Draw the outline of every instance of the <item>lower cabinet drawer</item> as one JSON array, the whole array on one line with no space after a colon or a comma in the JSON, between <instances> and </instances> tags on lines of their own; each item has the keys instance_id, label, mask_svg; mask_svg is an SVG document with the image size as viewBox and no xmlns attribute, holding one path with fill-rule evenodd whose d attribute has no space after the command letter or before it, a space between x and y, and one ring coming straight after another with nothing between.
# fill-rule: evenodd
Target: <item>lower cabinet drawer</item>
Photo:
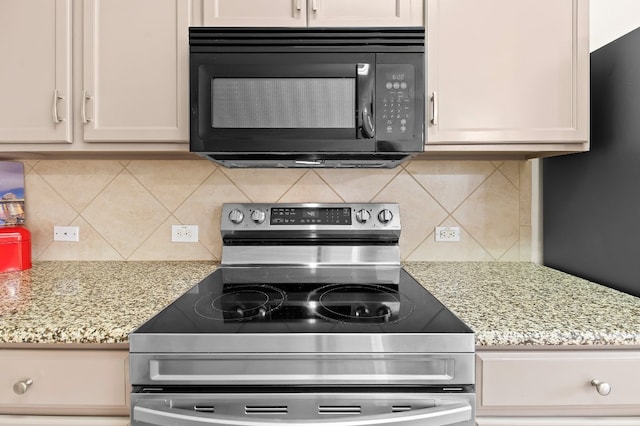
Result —
<instances>
[{"instance_id":1,"label":"lower cabinet drawer","mask_svg":"<svg viewBox=\"0 0 640 426\"><path fill-rule=\"evenodd\" d=\"M622 417L519 417L506 417L502 418L490 417L485 418L478 418L476 422L476 426L638 426L640 423L640 418Z\"/></svg>"},{"instance_id":2,"label":"lower cabinet drawer","mask_svg":"<svg viewBox=\"0 0 640 426\"><path fill-rule=\"evenodd\" d=\"M128 352L123 350L40 350L2 349L0 353L0 413L21 414L88 414L127 415L129 392L127 381Z\"/></svg>"},{"instance_id":3,"label":"lower cabinet drawer","mask_svg":"<svg viewBox=\"0 0 640 426\"><path fill-rule=\"evenodd\" d=\"M515 351L477 352L478 395L479 413L495 411L538 414L552 413L569 414L573 413L590 415L607 414L601 410L616 410L616 414L640 414L640 351L586 351ZM611 387L608 395L600 394L596 386L591 383L595 380L604 384L599 390L606 394L606 386Z\"/></svg>"},{"instance_id":4,"label":"lower cabinet drawer","mask_svg":"<svg viewBox=\"0 0 640 426\"><path fill-rule=\"evenodd\" d=\"M97 417L67 416L30 416L10 415L4 416L0 415L0 425L23 426L129 426L129 418L123 417Z\"/></svg>"}]
</instances>

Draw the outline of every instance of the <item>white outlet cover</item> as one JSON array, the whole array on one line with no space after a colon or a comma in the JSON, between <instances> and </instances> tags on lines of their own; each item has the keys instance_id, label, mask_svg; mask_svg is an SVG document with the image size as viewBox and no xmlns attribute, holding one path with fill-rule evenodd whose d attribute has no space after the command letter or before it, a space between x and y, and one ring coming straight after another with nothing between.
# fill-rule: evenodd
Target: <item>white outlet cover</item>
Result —
<instances>
[{"instance_id":1,"label":"white outlet cover","mask_svg":"<svg viewBox=\"0 0 640 426\"><path fill-rule=\"evenodd\" d=\"M435 242L460 242L460 227L435 227Z\"/></svg>"},{"instance_id":2,"label":"white outlet cover","mask_svg":"<svg viewBox=\"0 0 640 426\"><path fill-rule=\"evenodd\" d=\"M54 226L54 231L53 240L56 241L79 242L79 226Z\"/></svg>"},{"instance_id":3,"label":"white outlet cover","mask_svg":"<svg viewBox=\"0 0 640 426\"><path fill-rule=\"evenodd\" d=\"M171 242L198 242L198 225L172 225L171 234Z\"/></svg>"}]
</instances>

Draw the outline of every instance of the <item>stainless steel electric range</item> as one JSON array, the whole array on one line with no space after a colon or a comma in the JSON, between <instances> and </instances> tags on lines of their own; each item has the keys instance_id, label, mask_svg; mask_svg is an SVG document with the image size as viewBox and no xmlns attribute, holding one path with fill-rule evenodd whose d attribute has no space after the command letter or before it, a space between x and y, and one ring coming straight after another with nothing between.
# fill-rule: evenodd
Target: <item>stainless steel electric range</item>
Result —
<instances>
[{"instance_id":1,"label":"stainless steel electric range","mask_svg":"<svg viewBox=\"0 0 640 426\"><path fill-rule=\"evenodd\" d=\"M372 425L474 425L475 407L474 333L401 267L398 242L401 230L398 204L225 204L222 209L221 232L224 244L221 267L130 334L131 425L177 426L218 425L251 426L284 425L314 426L319 425L359 426Z\"/></svg>"}]
</instances>

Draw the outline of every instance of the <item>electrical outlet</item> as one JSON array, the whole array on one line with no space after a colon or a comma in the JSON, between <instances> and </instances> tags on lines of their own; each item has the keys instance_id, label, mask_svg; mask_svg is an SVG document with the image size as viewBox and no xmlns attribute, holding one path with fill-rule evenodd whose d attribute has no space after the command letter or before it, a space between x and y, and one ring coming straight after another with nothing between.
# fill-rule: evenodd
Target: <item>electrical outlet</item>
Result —
<instances>
[{"instance_id":1,"label":"electrical outlet","mask_svg":"<svg viewBox=\"0 0 640 426\"><path fill-rule=\"evenodd\" d=\"M198 242L198 225L172 225L171 242Z\"/></svg>"},{"instance_id":2,"label":"electrical outlet","mask_svg":"<svg viewBox=\"0 0 640 426\"><path fill-rule=\"evenodd\" d=\"M453 242L460 241L460 227L435 227L435 241L440 242Z\"/></svg>"},{"instance_id":3,"label":"electrical outlet","mask_svg":"<svg viewBox=\"0 0 640 426\"><path fill-rule=\"evenodd\" d=\"M53 237L54 241L58 241L79 242L79 226L54 226L54 235Z\"/></svg>"}]
</instances>

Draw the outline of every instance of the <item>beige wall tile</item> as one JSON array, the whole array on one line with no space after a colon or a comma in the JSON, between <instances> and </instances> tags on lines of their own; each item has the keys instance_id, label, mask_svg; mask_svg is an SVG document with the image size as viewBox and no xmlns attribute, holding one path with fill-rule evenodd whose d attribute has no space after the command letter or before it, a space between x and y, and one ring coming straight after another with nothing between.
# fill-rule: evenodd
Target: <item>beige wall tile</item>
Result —
<instances>
[{"instance_id":1,"label":"beige wall tile","mask_svg":"<svg viewBox=\"0 0 640 426\"><path fill-rule=\"evenodd\" d=\"M219 228L221 207L224 202L366 202L371 201L398 202L401 207L403 231L400 243L403 260L531 260L531 165L529 161L414 161L395 169L334 170L330 169L227 169L203 160L150 161L132 160L105 161L99 160L48 160L29 162L26 174L26 195L27 225L32 233L34 259L116 260L216 260L222 255ZM171 224L195 224L199 226L200 243L170 243ZM462 239L461 243L434 243L433 228L440 224L461 227ZM80 243L53 243L53 225L80 225Z\"/></svg>"},{"instance_id":2,"label":"beige wall tile","mask_svg":"<svg viewBox=\"0 0 640 426\"><path fill-rule=\"evenodd\" d=\"M206 160L173 160L155 161L145 160L143 161L131 161L126 167L129 172L170 211L174 211L216 168L215 164Z\"/></svg>"},{"instance_id":3,"label":"beige wall tile","mask_svg":"<svg viewBox=\"0 0 640 426\"><path fill-rule=\"evenodd\" d=\"M302 169L236 169L220 168L221 172L237 185L240 190L253 202L261 203L276 202L305 174L306 170Z\"/></svg>"},{"instance_id":4,"label":"beige wall tile","mask_svg":"<svg viewBox=\"0 0 640 426\"><path fill-rule=\"evenodd\" d=\"M452 218L450 216L437 226L451 226L460 227L461 237L459 242L436 242L434 233L432 232L413 253L410 254L407 260L414 261L490 261L495 260L459 223Z\"/></svg>"},{"instance_id":5,"label":"beige wall tile","mask_svg":"<svg viewBox=\"0 0 640 426\"><path fill-rule=\"evenodd\" d=\"M498 168L503 175L517 188L521 187L520 186L520 167L521 161L505 161Z\"/></svg>"},{"instance_id":6,"label":"beige wall tile","mask_svg":"<svg viewBox=\"0 0 640 426\"><path fill-rule=\"evenodd\" d=\"M169 215L167 209L140 184L126 169L112 181L91 203L81 214L126 260L141 244Z\"/></svg>"},{"instance_id":7,"label":"beige wall tile","mask_svg":"<svg viewBox=\"0 0 640 426\"><path fill-rule=\"evenodd\" d=\"M32 239L32 258L37 259L53 241L53 229L54 225L69 225L78 215L77 211L70 206L56 191L33 170L25 175L25 222L28 229L30 230Z\"/></svg>"},{"instance_id":8,"label":"beige wall tile","mask_svg":"<svg viewBox=\"0 0 640 426\"><path fill-rule=\"evenodd\" d=\"M529 225L524 225L520 226L520 230L519 251L520 255L519 257L519 261L532 261L532 227Z\"/></svg>"},{"instance_id":9,"label":"beige wall tile","mask_svg":"<svg viewBox=\"0 0 640 426\"><path fill-rule=\"evenodd\" d=\"M519 211L520 217L520 225L527 226L531 226L532 210L532 161L524 161L519 163L520 184L519 188L520 192L520 207Z\"/></svg>"},{"instance_id":10,"label":"beige wall tile","mask_svg":"<svg viewBox=\"0 0 640 426\"><path fill-rule=\"evenodd\" d=\"M242 203L250 201L227 176L218 169L201 184L174 213L175 217L183 224L199 224L199 240L216 259L220 259L222 243L219 228L222 204L227 203Z\"/></svg>"},{"instance_id":11,"label":"beige wall tile","mask_svg":"<svg viewBox=\"0 0 640 426\"><path fill-rule=\"evenodd\" d=\"M517 241L497 260L502 261L511 262L515 262L520 260L520 249L519 242Z\"/></svg>"},{"instance_id":12,"label":"beige wall tile","mask_svg":"<svg viewBox=\"0 0 640 426\"><path fill-rule=\"evenodd\" d=\"M495 167L491 162L481 161L411 161L405 168L448 212L453 212L460 204L464 200L476 189L495 171Z\"/></svg>"},{"instance_id":13,"label":"beige wall tile","mask_svg":"<svg viewBox=\"0 0 640 426\"><path fill-rule=\"evenodd\" d=\"M125 260L98 232L96 232L83 218L79 217L68 225L79 226L79 242L52 242L39 257L39 260L87 260L106 261Z\"/></svg>"},{"instance_id":14,"label":"beige wall tile","mask_svg":"<svg viewBox=\"0 0 640 426\"><path fill-rule=\"evenodd\" d=\"M316 172L333 190L339 194L341 198L347 202L369 202L396 176L403 170L400 167L393 169L381 169L373 171L365 169L333 169L317 170Z\"/></svg>"},{"instance_id":15,"label":"beige wall tile","mask_svg":"<svg viewBox=\"0 0 640 426\"><path fill-rule=\"evenodd\" d=\"M34 169L62 198L79 212L86 208L93 199L122 171L123 167L119 161L109 161L95 160L91 161L73 160L43 160L34 165Z\"/></svg>"},{"instance_id":16,"label":"beige wall tile","mask_svg":"<svg viewBox=\"0 0 640 426\"><path fill-rule=\"evenodd\" d=\"M280 198L279 202L290 203L319 202L331 203L333 202L337 203L345 201L325 182L321 179L315 171L309 170L303 175L301 179L297 182Z\"/></svg>"},{"instance_id":17,"label":"beige wall tile","mask_svg":"<svg viewBox=\"0 0 640 426\"><path fill-rule=\"evenodd\" d=\"M472 194L471 194L452 215L495 259L499 259L519 239L519 193L517 189L502 173L495 172Z\"/></svg>"},{"instance_id":18,"label":"beige wall tile","mask_svg":"<svg viewBox=\"0 0 640 426\"><path fill-rule=\"evenodd\" d=\"M415 181L408 172L402 171L374 198L374 202L397 202L400 206L402 232L400 240L401 256L405 260L433 231L435 226L443 221L447 215L446 211Z\"/></svg>"},{"instance_id":19,"label":"beige wall tile","mask_svg":"<svg viewBox=\"0 0 640 426\"><path fill-rule=\"evenodd\" d=\"M134 261L150 261L154 260L173 261L211 260L215 259L213 255L201 242L189 243L177 243L171 242L171 225L182 224L172 215L156 229L128 259Z\"/></svg>"}]
</instances>

